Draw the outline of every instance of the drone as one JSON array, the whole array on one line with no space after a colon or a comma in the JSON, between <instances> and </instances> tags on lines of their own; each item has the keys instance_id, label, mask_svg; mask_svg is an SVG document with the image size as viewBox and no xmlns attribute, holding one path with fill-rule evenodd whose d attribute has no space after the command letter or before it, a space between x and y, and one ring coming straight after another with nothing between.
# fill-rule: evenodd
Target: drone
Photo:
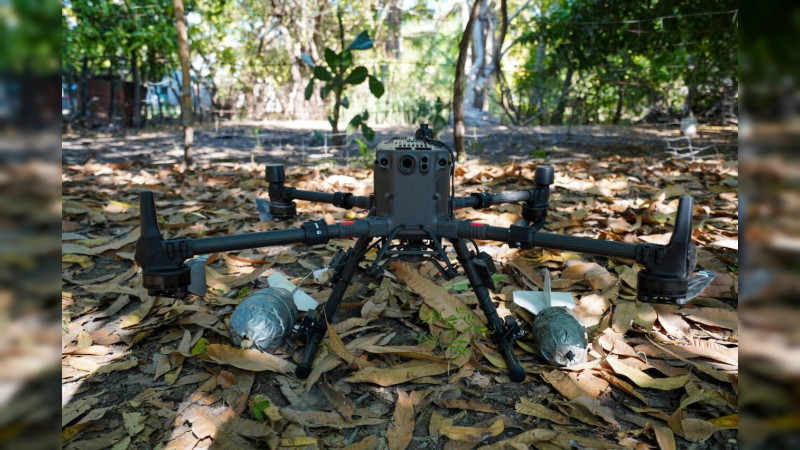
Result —
<instances>
[{"instance_id":1,"label":"drone","mask_svg":"<svg viewBox=\"0 0 800 450\"><path fill-rule=\"evenodd\" d=\"M135 261L143 269L142 282L150 295L184 298L190 294L205 295L205 282L198 283L194 273L203 271L202 265L192 265L189 260L199 255L297 243L313 246L328 243L331 239L354 238L356 243L347 251L340 250L330 261L332 290L326 302L306 314L295 327L295 335L306 342L304 354L294 373L304 380L311 373L314 356L362 260L370 249L377 248L376 257L366 270L368 275L379 278L392 260L431 261L447 281L463 270L488 322L487 330L506 361L510 379L515 382L524 381L526 374L513 350L514 342L526 334L513 316L500 317L490 297L496 268L490 255L480 250L475 240L502 242L519 249L547 248L636 261L645 268L638 272L638 300L681 303L686 302L690 276L696 265L696 250L692 242L692 197L680 197L672 237L666 245L618 242L543 232L554 178L554 168L543 164L536 167L530 189L500 193L478 192L466 196L456 197L454 182L455 155L447 145L435 139L427 124L421 124L413 138L393 138L376 145L374 165L374 190L371 196L358 196L345 192L330 193L301 190L287 186L284 165L267 163L265 171L269 197L268 214L274 220L290 220L297 215L295 200L325 203L344 209L358 208L368 211L367 217L328 224L323 220L309 221L296 228L201 238L184 237L164 239L159 231L153 193L145 190L140 197L141 235L136 245ZM502 227L456 218L453 211L464 208L485 209L505 203L521 203L521 218L514 226ZM452 246L458 261L455 265L447 255L445 242Z\"/></svg>"}]
</instances>

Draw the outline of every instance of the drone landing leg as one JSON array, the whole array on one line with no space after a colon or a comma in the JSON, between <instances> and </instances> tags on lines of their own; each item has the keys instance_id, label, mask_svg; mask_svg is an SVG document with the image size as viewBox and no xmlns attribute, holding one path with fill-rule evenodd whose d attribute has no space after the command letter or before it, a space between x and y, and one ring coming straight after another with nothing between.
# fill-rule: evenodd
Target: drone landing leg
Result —
<instances>
[{"instance_id":1,"label":"drone landing leg","mask_svg":"<svg viewBox=\"0 0 800 450\"><path fill-rule=\"evenodd\" d=\"M508 366L510 378L515 382L520 382L524 380L526 375L513 351L514 340L519 337L520 328L512 316L507 317L505 323L499 316L490 296L489 289L480 274L480 270L475 261L475 255L470 252L464 242L459 239L451 239L459 261L463 267L471 286L488 321L489 332L500 349Z\"/></svg>"},{"instance_id":2,"label":"drone landing leg","mask_svg":"<svg viewBox=\"0 0 800 450\"><path fill-rule=\"evenodd\" d=\"M347 252L345 261L339 266L334 269L334 276L335 284L329 297L322 310L318 312L309 331L307 343L302 361L297 367L295 373L300 379L305 379L309 376L313 359L319 345L327 331L327 323L331 323L339 307L344 294L354 275L359 263L363 259L365 251L372 239L368 237L361 237L356 242L354 246Z\"/></svg>"}]
</instances>

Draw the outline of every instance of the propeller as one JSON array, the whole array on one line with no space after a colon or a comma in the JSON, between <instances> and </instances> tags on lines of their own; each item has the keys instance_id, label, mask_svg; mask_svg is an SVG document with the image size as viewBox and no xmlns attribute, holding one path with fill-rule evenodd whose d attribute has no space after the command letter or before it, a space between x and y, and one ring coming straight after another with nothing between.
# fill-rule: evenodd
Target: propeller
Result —
<instances>
[{"instance_id":1,"label":"propeller","mask_svg":"<svg viewBox=\"0 0 800 450\"><path fill-rule=\"evenodd\" d=\"M201 297L205 296L207 292L207 286L205 266L208 259L208 255L203 255L188 260L184 263L190 268L190 283L187 290L191 293Z\"/></svg>"},{"instance_id":2,"label":"propeller","mask_svg":"<svg viewBox=\"0 0 800 450\"><path fill-rule=\"evenodd\" d=\"M273 220L273 216L270 210L270 202L259 197L255 197L255 201L259 215L260 222L267 222Z\"/></svg>"}]
</instances>

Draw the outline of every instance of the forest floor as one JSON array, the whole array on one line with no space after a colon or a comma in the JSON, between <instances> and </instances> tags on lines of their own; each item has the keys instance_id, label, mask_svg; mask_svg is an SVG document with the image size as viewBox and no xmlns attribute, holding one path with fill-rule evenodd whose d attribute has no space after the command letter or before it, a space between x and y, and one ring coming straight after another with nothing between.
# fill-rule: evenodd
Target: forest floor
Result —
<instances>
[{"instance_id":1,"label":"forest floor","mask_svg":"<svg viewBox=\"0 0 800 450\"><path fill-rule=\"evenodd\" d=\"M181 300L146 295L133 262L133 244L138 237L138 192L154 190L161 228L166 237L196 237L289 228L320 217L331 223L366 215L363 211L344 211L320 204L299 201L296 221L260 223L254 198L267 198L263 162L287 162L287 185L318 191L372 193L370 158L354 149L347 168L342 153L325 154L310 132L324 129L324 123L256 123L198 130L195 169L182 168L179 134L175 131L143 132L137 135L64 135L62 162L62 440L65 448L231 448L246 447L467 449L472 448L738 448L738 170L735 128L701 128L700 145L716 144L720 154L694 162L666 159L663 137L679 134L656 127L532 127L517 131L495 126L468 130L468 159L456 168L456 195L485 190L496 192L529 188L536 164L547 163L556 167L556 181L545 231L619 241L666 243L680 195L693 195L698 267L717 273L717 278L701 295L683 306L636 301L637 263L541 249L518 250L487 242L479 243L499 267L493 299L503 315L514 314L528 330L533 317L512 301L513 291L542 289L541 268L550 269L554 291L571 292L576 302L575 313L588 330L589 362L566 368L551 367L538 357L529 336L515 347L529 378L523 383L509 382L499 353L485 333L465 325L464 315L485 320L463 276L445 282L429 263L400 263L378 281L359 271L332 326L336 334L323 340L310 381L296 380L292 370L303 350L285 346L273 356L232 347L227 327L232 309L249 293L267 286L266 276L278 271L294 282L327 264L338 248L349 248L353 241L336 239L319 246L292 245L211 255L206 266L210 294ZM520 218L520 205L505 205L486 210L459 209L456 216L506 227ZM301 289L323 302L331 289L324 276L303 282ZM378 138L413 135L413 127L376 127Z\"/></svg>"}]
</instances>

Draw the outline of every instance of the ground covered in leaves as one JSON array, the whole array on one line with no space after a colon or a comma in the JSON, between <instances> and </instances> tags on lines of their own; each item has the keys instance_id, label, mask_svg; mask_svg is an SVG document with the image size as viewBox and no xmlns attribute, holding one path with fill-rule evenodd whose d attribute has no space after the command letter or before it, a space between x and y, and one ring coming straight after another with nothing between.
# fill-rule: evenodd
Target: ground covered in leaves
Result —
<instances>
[{"instance_id":1,"label":"ground covered in leaves","mask_svg":"<svg viewBox=\"0 0 800 450\"><path fill-rule=\"evenodd\" d=\"M533 317L512 302L513 291L542 289L541 267L551 270L553 290L573 293L577 314L589 333L589 361L579 366L554 368L537 358L531 338L522 339L515 349L529 376L524 383L510 383L500 354L482 330L485 319L463 277L444 282L430 264L397 263L378 281L359 272L318 354L311 377L303 382L292 375L303 348L286 346L274 355L233 348L226 326L233 308L249 293L267 286L265 277L278 270L294 282L325 265L338 249L352 246L351 240L334 240L323 246L294 245L211 255L207 265L209 295L182 300L149 297L142 289L133 259L133 243L138 237L138 190L154 190L164 235L197 237L286 228L323 217L328 223L365 215L360 211L342 211L326 205L299 202L296 222L259 223L254 198L267 198L262 164L227 162L183 171L179 166L154 166L138 161L64 163L62 241L62 437L65 448L232 448L237 447L374 448L736 448L738 416L737 207L738 166L734 156L695 162L665 161L661 156L625 156L623 147L614 153L553 161L557 176L546 231L627 242L667 242L679 195L694 195L694 235L700 267L718 273L715 282L700 296L682 307L638 302L635 297L638 266L627 261L538 249L522 251L491 243L480 243L499 267L494 298L502 315L513 314L527 328ZM457 193L528 189L538 160L506 162L497 157L487 160L475 158L457 167ZM320 164L288 168L287 181L294 187L325 191L344 190L363 195L372 193L371 169ZM489 210L458 210L457 216L508 227L520 217L520 205L502 205ZM331 290L324 276L304 282L302 289L321 302Z\"/></svg>"}]
</instances>

